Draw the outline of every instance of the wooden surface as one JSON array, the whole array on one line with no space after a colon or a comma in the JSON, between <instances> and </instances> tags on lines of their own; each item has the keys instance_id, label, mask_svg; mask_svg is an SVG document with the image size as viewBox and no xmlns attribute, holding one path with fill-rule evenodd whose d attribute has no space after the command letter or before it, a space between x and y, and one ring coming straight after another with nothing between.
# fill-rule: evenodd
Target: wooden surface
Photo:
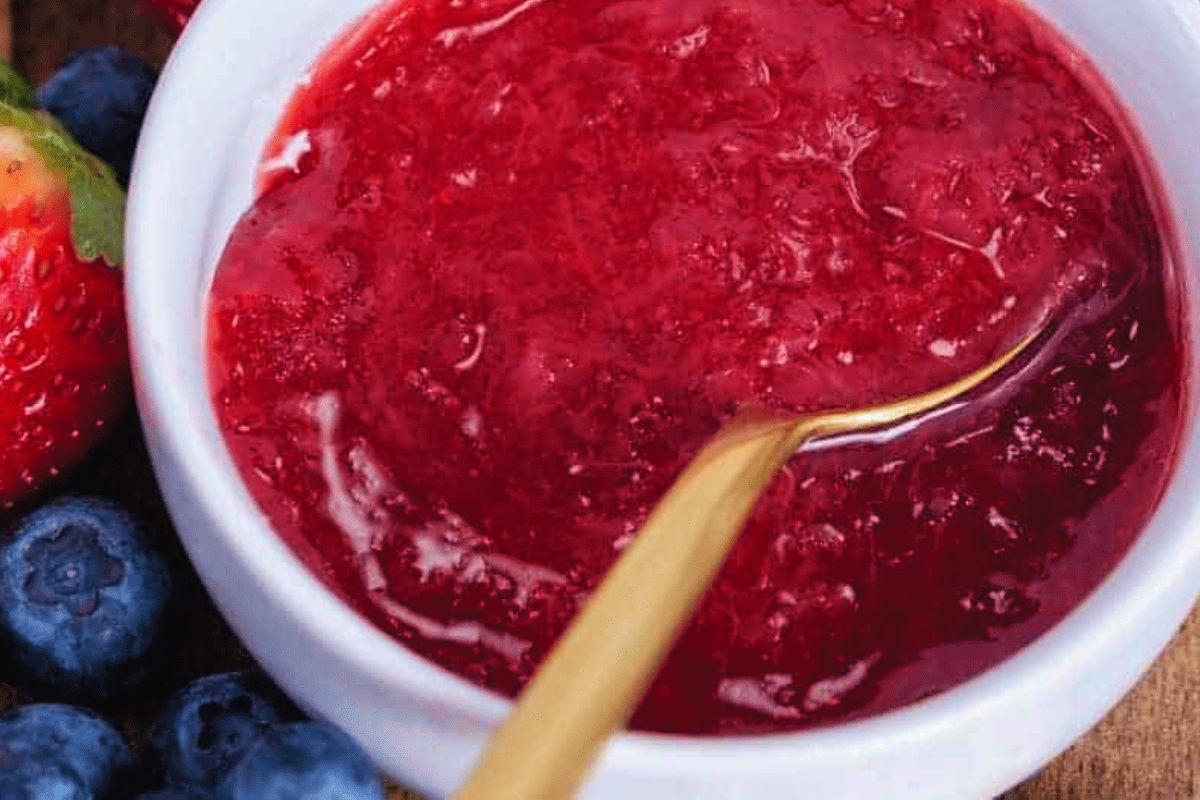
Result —
<instances>
[{"instance_id":1,"label":"wooden surface","mask_svg":"<svg viewBox=\"0 0 1200 800\"><path fill-rule=\"evenodd\" d=\"M12 56L12 9L11 0L0 0L0 58L7 60L11 60Z\"/></svg>"},{"instance_id":2,"label":"wooden surface","mask_svg":"<svg viewBox=\"0 0 1200 800\"><path fill-rule=\"evenodd\" d=\"M1093 732L1031 781L1005 796L1004 800L1200 800L1200 612L1196 613L1148 677ZM17 64L34 82L44 79L67 53L80 46L117 42L153 60L162 60L170 42L138 13L132 0L0 0L0 51L4 41L4 14L10 1L13 5ZM136 703L110 711L136 739L139 726L167 691L191 676L246 664L246 657L209 606L176 549L175 557L184 577L181 628L188 638L178 651L186 654L167 665L159 687L153 687ZM151 518L166 524L133 423L93 459L76 481L77 488L117 495ZM28 696L0 682L0 708Z\"/></svg>"},{"instance_id":3,"label":"wooden surface","mask_svg":"<svg viewBox=\"0 0 1200 800\"><path fill-rule=\"evenodd\" d=\"M154 62L160 62L169 51L171 41L138 10L135 0L0 0L0 5L11 4L15 34L14 39L15 63L33 83L39 83L51 74L68 53L81 47L118 43Z\"/></svg>"}]
</instances>

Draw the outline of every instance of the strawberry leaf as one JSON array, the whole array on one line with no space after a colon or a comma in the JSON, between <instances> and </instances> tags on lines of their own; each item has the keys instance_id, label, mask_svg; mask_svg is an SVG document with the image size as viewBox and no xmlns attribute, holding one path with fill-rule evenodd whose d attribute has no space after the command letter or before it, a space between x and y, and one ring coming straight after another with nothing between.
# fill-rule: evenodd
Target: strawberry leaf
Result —
<instances>
[{"instance_id":1,"label":"strawberry leaf","mask_svg":"<svg viewBox=\"0 0 1200 800\"><path fill-rule=\"evenodd\" d=\"M77 257L84 261L103 259L110 266L119 268L123 264L124 194L111 168L79 146L65 129L49 114L20 104L20 94L16 94L17 102L9 102L8 87L17 85L7 79L8 71L0 70L0 125L20 131L30 145L44 160L49 168L65 180L70 194L72 236Z\"/></svg>"},{"instance_id":2,"label":"strawberry leaf","mask_svg":"<svg viewBox=\"0 0 1200 800\"><path fill-rule=\"evenodd\" d=\"M9 64L0 59L0 102L23 109L33 109L39 106L34 92L24 80Z\"/></svg>"}]
</instances>

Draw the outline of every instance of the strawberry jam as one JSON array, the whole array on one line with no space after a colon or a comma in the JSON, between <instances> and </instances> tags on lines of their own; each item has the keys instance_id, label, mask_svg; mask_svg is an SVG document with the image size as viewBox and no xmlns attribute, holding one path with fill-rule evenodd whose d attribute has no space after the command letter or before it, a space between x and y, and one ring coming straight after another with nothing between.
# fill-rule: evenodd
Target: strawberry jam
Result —
<instances>
[{"instance_id":1,"label":"strawberry jam","mask_svg":"<svg viewBox=\"0 0 1200 800\"><path fill-rule=\"evenodd\" d=\"M275 529L344 600L416 652L473 681L511 695L522 686L691 455L744 404L799 410L861 405L929 389L980 366L1040 325L1048 333L1005 379L912 425L802 449L779 476L633 721L641 729L699 734L788 730L877 713L943 690L993 665L1044 632L1099 584L1149 519L1169 475L1182 416L1185 362L1178 281L1138 147L1101 81L1058 35L1012 3L989 0L407 0L376 13L329 53L300 88L263 161L261 194L232 235L211 290L209 363L214 403L235 464Z\"/></svg>"}]
</instances>

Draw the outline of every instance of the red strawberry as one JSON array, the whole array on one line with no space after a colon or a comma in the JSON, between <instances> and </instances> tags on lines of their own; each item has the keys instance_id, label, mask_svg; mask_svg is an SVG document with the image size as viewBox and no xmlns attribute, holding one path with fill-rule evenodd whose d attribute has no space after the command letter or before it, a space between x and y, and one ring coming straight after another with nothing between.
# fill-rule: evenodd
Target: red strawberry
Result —
<instances>
[{"instance_id":1,"label":"red strawberry","mask_svg":"<svg viewBox=\"0 0 1200 800\"><path fill-rule=\"evenodd\" d=\"M178 35L183 29L200 2L200 0L142 0L144 6L153 14L174 34Z\"/></svg>"},{"instance_id":2,"label":"red strawberry","mask_svg":"<svg viewBox=\"0 0 1200 800\"><path fill-rule=\"evenodd\" d=\"M0 62L0 429L5 433L0 451L0 506L7 507L77 463L127 405L131 393L122 295L122 237L124 196L110 168L80 148L51 116L34 108L32 92L10 68Z\"/></svg>"}]
</instances>

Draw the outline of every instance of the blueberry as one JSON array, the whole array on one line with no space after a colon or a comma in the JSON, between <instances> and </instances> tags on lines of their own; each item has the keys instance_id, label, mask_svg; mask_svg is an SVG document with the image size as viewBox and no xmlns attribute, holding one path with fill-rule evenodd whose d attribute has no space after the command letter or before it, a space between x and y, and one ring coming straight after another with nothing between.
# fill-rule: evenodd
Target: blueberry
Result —
<instances>
[{"instance_id":1,"label":"blueberry","mask_svg":"<svg viewBox=\"0 0 1200 800\"><path fill-rule=\"evenodd\" d=\"M256 673L229 673L202 678L188 685L172 698L150 731L150 743L169 782L175 785L211 789L219 779L259 737L274 725L296 717L292 707L265 677Z\"/></svg>"},{"instance_id":2,"label":"blueberry","mask_svg":"<svg viewBox=\"0 0 1200 800\"><path fill-rule=\"evenodd\" d=\"M151 66L137 57L115 46L107 46L82 50L71 55L58 71L36 92L40 103L64 125L81 145L110 164L123 184L127 185L131 165L139 133L156 81L156 73Z\"/></svg>"},{"instance_id":3,"label":"blueberry","mask_svg":"<svg viewBox=\"0 0 1200 800\"><path fill-rule=\"evenodd\" d=\"M135 800L206 800L207 795L201 795L195 790L184 788L170 787L141 794Z\"/></svg>"},{"instance_id":4,"label":"blueberry","mask_svg":"<svg viewBox=\"0 0 1200 800\"><path fill-rule=\"evenodd\" d=\"M220 782L215 793L216 800L383 800L384 794L370 761L348 736L335 728L317 722L300 722L275 727L260 737Z\"/></svg>"},{"instance_id":5,"label":"blueberry","mask_svg":"<svg viewBox=\"0 0 1200 800\"><path fill-rule=\"evenodd\" d=\"M20 762L9 768L0 765L0 796L6 800L93 800L94 796L79 777L60 763L45 760Z\"/></svg>"},{"instance_id":6,"label":"blueberry","mask_svg":"<svg viewBox=\"0 0 1200 800\"><path fill-rule=\"evenodd\" d=\"M144 662L158 631L169 598L170 578L164 558L151 548L140 526L126 511L106 500L69 497L48 504L21 521L12 539L0 549L0 632L10 656L31 680L70 697L107 697L134 684L144 670Z\"/></svg>"},{"instance_id":7,"label":"blueberry","mask_svg":"<svg viewBox=\"0 0 1200 800\"><path fill-rule=\"evenodd\" d=\"M0 797L39 800L46 798L123 798L136 767L136 759L122 736L103 720L92 712L66 705L39 704L23 706L0 716Z\"/></svg>"}]
</instances>

